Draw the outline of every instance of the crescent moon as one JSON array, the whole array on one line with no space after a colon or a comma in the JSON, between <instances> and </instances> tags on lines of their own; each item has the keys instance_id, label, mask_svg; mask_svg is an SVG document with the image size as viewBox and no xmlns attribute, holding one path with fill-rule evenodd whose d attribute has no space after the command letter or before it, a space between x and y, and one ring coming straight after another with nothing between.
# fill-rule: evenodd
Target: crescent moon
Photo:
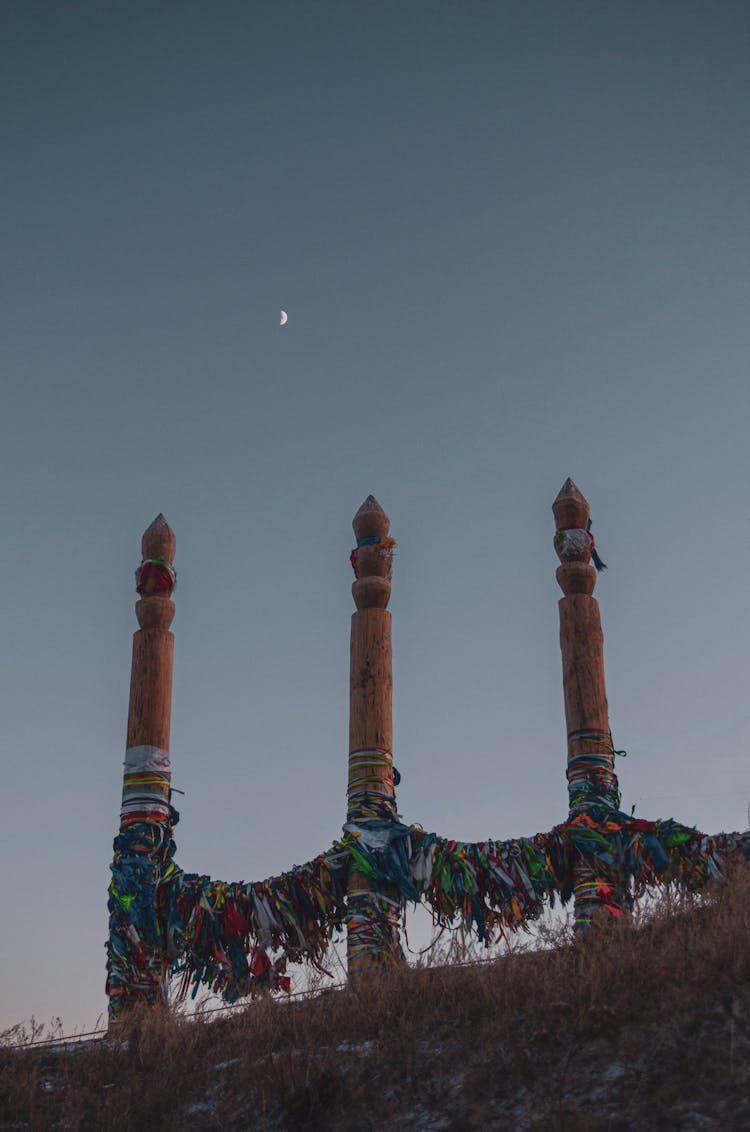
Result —
<instances>
[{"instance_id":1,"label":"crescent moon","mask_svg":"<svg viewBox=\"0 0 750 1132\"><path fill-rule=\"evenodd\" d=\"M288 318L287 312L281 309L280 316L280 320L279 325L283 326L287 322Z\"/></svg>"}]
</instances>

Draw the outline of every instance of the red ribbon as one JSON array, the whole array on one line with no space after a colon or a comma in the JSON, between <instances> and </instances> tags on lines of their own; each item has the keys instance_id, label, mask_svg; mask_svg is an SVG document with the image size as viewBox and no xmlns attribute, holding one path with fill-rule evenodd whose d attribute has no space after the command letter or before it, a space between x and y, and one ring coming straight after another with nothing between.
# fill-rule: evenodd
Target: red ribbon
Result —
<instances>
[{"instance_id":1,"label":"red ribbon","mask_svg":"<svg viewBox=\"0 0 750 1132\"><path fill-rule=\"evenodd\" d=\"M166 593L171 594L173 587L173 581L169 571L166 567L150 562L145 562L139 572L136 588L137 594L143 594L146 587L146 583L150 581L149 593Z\"/></svg>"}]
</instances>

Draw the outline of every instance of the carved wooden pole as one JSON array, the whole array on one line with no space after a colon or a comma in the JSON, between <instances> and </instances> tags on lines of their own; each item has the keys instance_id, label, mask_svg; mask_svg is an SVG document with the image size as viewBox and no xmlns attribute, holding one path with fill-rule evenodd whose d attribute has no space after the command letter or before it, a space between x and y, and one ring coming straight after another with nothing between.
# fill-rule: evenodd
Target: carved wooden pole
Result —
<instances>
[{"instance_id":1,"label":"carved wooden pole","mask_svg":"<svg viewBox=\"0 0 750 1132\"><path fill-rule=\"evenodd\" d=\"M134 633L127 734L122 821L126 826L140 820L165 821L168 817L170 770L169 748L170 740L174 636L169 630L176 610L171 595L175 580L173 561L177 539L161 513L145 532L142 541L142 563L137 573L137 591L141 597L134 608L140 628Z\"/></svg>"},{"instance_id":2,"label":"carved wooden pole","mask_svg":"<svg viewBox=\"0 0 750 1132\"><path fill-rule=\"evenodd\" d=\"M590 562L595 547L589 528L590 511L588 502L569 477L552 505L556 526L554 545L560 561L556 576L564 595L559 604L565 709L567 728L567 771L570 818L618 807L620 800L609 721L603 658L603 639L598 602L592 595L598 574ZM587 926L596 908L604 906L618 914L617 895L611 887L584 865L578 865L575 879L575 913L577 926Z\"/></svg>"},{"instance_id":3,"label":"carved wooden pole","mask_svg":"<svg viewBox=\"0 0 750 1132\"><path fill-rule=\"evenodd\" d=\"M392 672L391 613L386 609L390 596L394 540L388 537L390 521L376 499L370 494L354 517L352 526L358 543L350 558L356 577L351 589L357 609L351 620L349 758L347 827L363 838L373 837L395 819L394 771L392 761ZM361 873L353 872L349 876L347 926L348 974L355 975L400 956L397 906L382 889L376 894L372 882Z\"/></svg>"},{"instance_id":4,"label":"carved wooden pole","mask_svg":"<svg viewBox=\"0 0 750 1132\"><path fill-rule=\"evenodd\" d=\"M154 1006L166 1001L167 946L157 907L158 886L164 878L174 846L170 835L177 816L170 803L170 758L169 754L174 637L169 630L176 608L170 598L176 580L173 565L176 537L161 513L142 535L142 563L136 573L136 587L140 598L134 606L140 629L134 634L120 831L114 843L113 877L109 892L110 928L107 987L110 1023L140 1003Z\"/></svg>"}]
</instances>

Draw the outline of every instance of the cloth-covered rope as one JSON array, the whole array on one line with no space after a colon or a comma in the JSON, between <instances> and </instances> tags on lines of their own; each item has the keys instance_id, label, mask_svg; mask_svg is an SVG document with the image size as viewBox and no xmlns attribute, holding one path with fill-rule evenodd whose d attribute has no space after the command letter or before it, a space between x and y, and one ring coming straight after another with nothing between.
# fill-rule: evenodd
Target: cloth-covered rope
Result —
<instances>
[{"instance_id":1,"label":"cloth-covered rope","mask_svg":"<svg viewBox=\"0 0 750 1132\"><path fill-rule=\"evenodd\" d=\"M363 948L384 948L394 914L400 915L408 903L424 902L440 927L463 927L488 945L507 931L525 927L559 898L564 905L574 894L576 865L587 864L586 891L576 893L587 905L587 923L594 910L621 916L623 908L648 889L672 884L694 891L724 877L733 863L750 859L750 832L709 836L672 820L649 822L603 806L572 816L568 822L530 838L468 843L449 840L393 819L348 823L343 838L315 860L262 882L232 884L181 872L172 860L171 828L150 824L132 826L116 839L110 900L109 993L115 1016L136 996L155 1001L167 970L181 978L181 994L204 986L231 1002L260 988L287 989L287 963L309 962L321 969L331 938L345 927L347 912L347 879L351 869L369 880L369 891L349 895L349 914L358 924ZM149 986L133 985L133 972L143 970L145 955Z\"/></svg>"},{"instance_id":2,"label":"cloth-covered rope","mask_svg":"<svg viewBox=\"0 0 750 1132\"><path fill-rule=\"evenodd\" d=\"M180 874L168 888L164 911L169 942L172 974L182 975L181 996L192 986L193 998L202 984L231 1002L260 988L289 989L289 980L285 974L287 962L309 962L320 969L332 935L343 927L346 911L346 890L350 856L342 843L308 863L266 881L253 883L228 883L193 874ZM269 958L268 951L280 952L275 962Z\"/></svg>"},{"instance_id":3,"label":"cloth-covered rope","mask_svg":"<svg viewBox=\"0 0 750 1132\"><path fill-rule=\"evenodd\" d=\"M708 836L672 820L650 822L604 807L571 817L569 821L533 838L465 843L448 840L414 826L394 825L385 845L368 843L362 834L356 837L357 870L397 886L404 902L422 901L431 908L435 924L471 928L480 940L491 942L492 933L524 926L538 916L546 904L553 905L557 897L565 905L574 893L576 863L585 861L597 885L589 897L596 906L617 913L614 893L625 890L628 905L649 888L674 884L694 891L723 876L734 861L750 860L750 832Z\"/></svg>"}]
</instances>

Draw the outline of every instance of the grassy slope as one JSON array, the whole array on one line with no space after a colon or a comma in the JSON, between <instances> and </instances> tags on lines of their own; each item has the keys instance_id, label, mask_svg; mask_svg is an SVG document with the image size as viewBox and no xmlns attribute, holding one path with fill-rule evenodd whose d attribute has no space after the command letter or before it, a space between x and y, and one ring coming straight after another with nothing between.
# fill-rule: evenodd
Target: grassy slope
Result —
<instances>
[{"instance_id":1,"label":"grassy slope","mask_svg":"<svg viewBox=\"0 0 750 1132\"><path fill-rule=\"evenodd\" d=\"M0 1049L0 1129L358 1129L507 1129L635 1132L641 1129L750 1129L750 870L744 869L700 907L662 907L638 930L608 925L573 944L563 939L546 952L520 952L477 967L396 971L295 1005L262 1000L215 1022L189 1022L165 1013L134 1020L126 1043L100 1042L69 1051Z\"/></svg>"}]
</instances>

